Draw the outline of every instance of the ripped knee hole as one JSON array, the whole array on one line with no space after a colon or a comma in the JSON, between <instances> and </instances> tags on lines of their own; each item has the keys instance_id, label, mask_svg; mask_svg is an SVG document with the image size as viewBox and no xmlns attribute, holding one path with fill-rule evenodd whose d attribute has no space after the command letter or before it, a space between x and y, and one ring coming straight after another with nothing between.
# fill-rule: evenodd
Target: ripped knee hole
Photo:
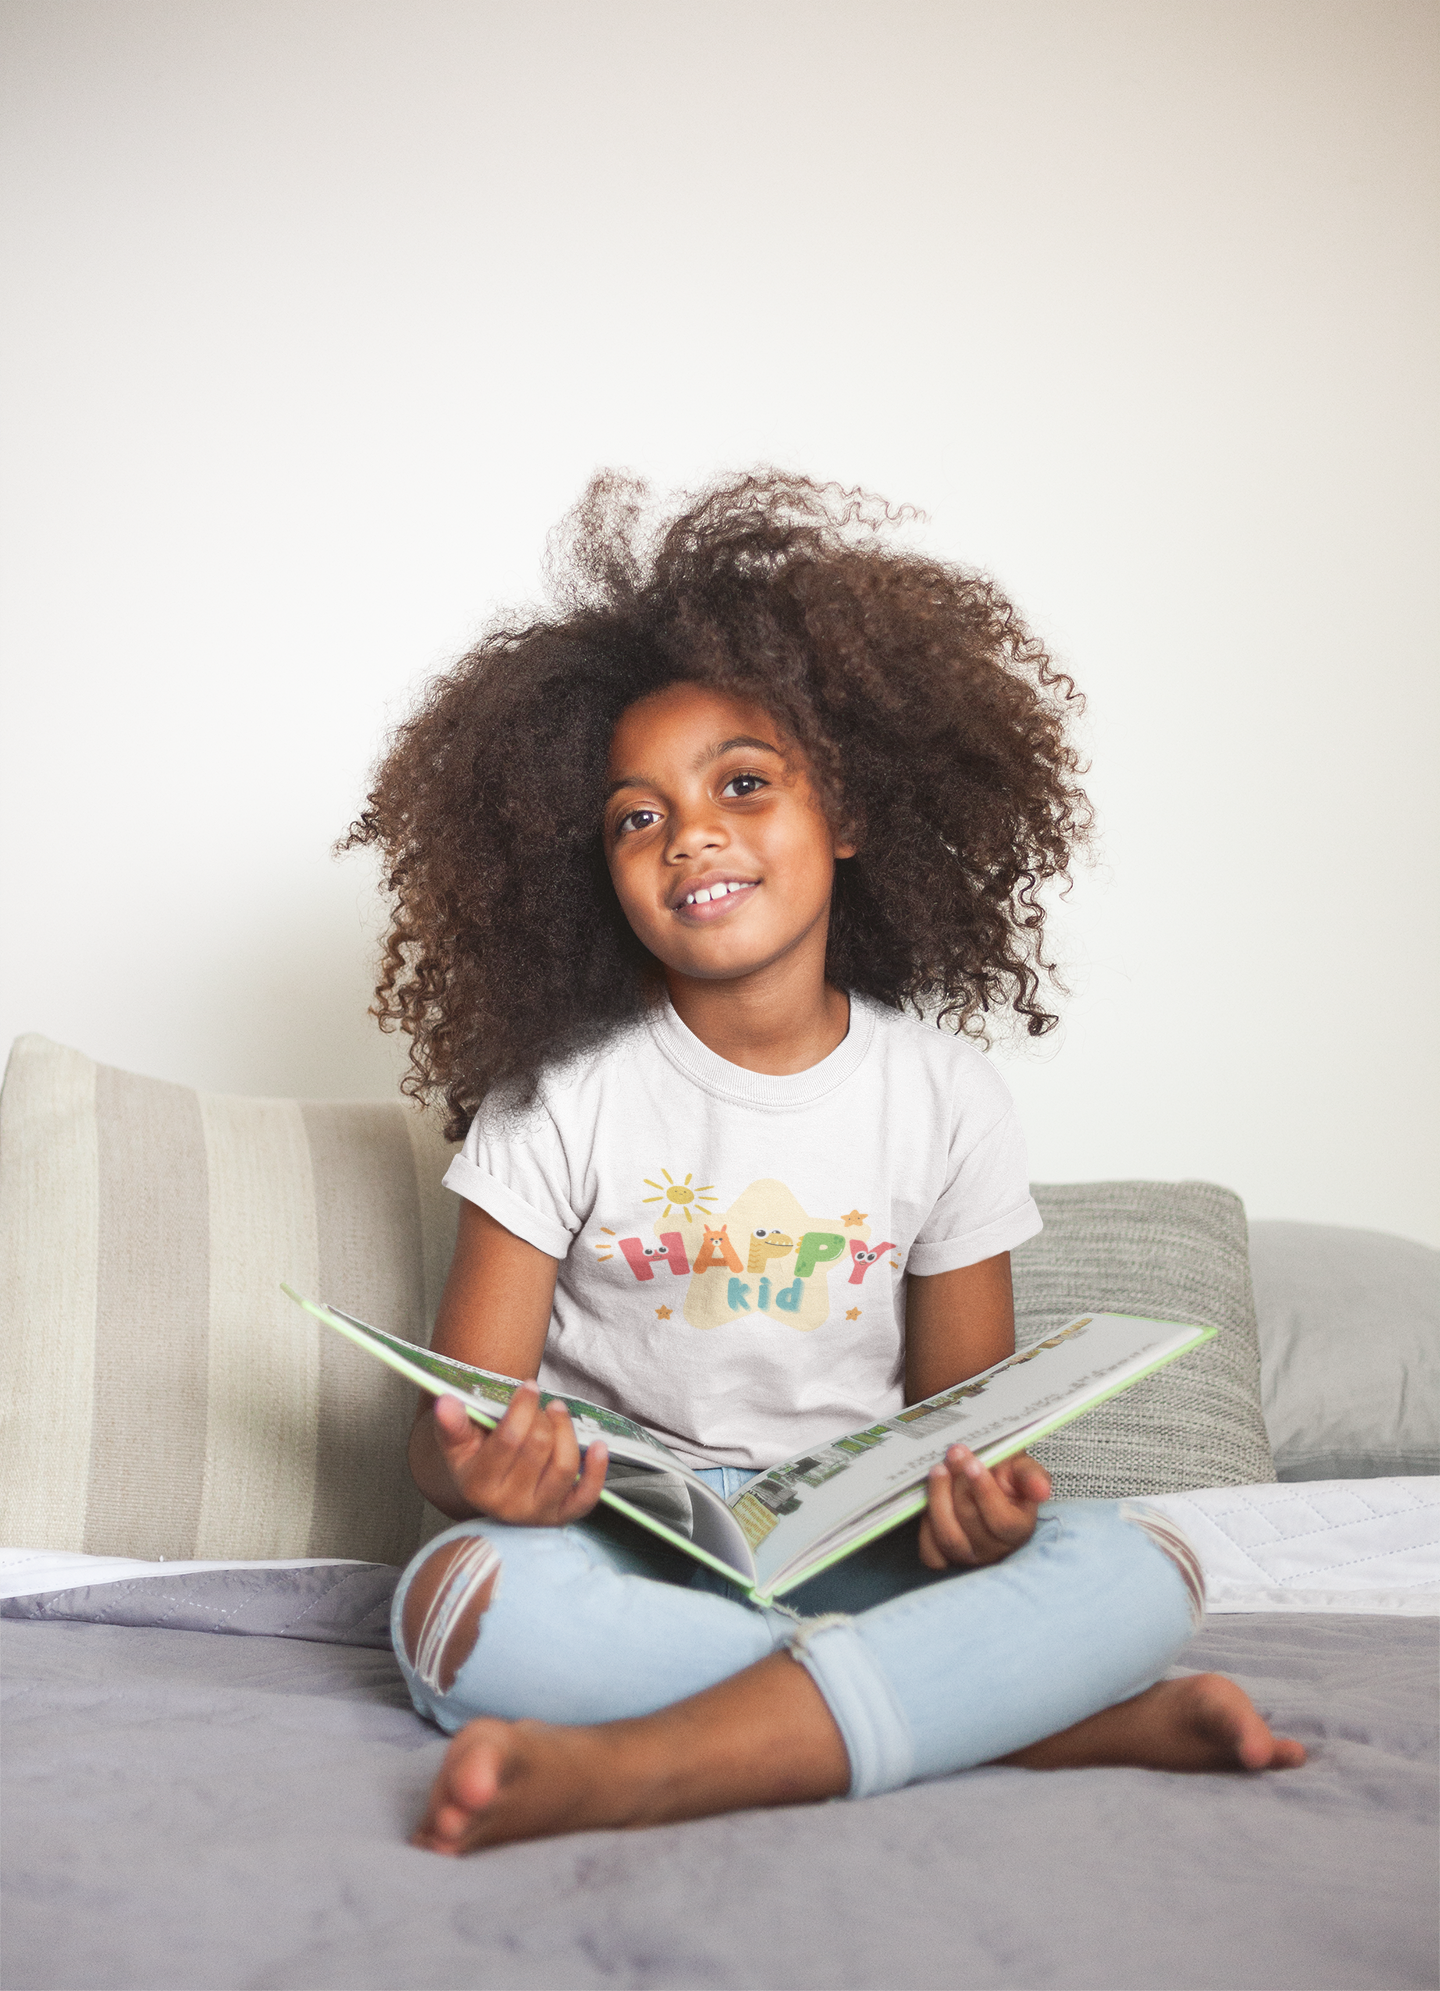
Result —
<instances>
[{"instance_id":1,"label":"ripped knee hole","mask_svg":"<svg viewBox=\"0 0 1440 1991\"><path fill-rule=\"evenodd\" d=\"M485 1535L471 1535L442 1545L425 1560L412 1579L403 1607L401 1628L405 1654L419 1681L434 1693L446 1694L477 1642L482 1617L493 1600L501 1571L501 1558Z\"/></svg>"},{"instance_id":2,"label":"ripped knee hole","mask_svg":"<svg viewBox=\"0 0 1440 1991\"><path fill-rule=\"evenodd\" d=\"M1161 1511L1138 1501L1121 1502L1120 1512L1123 1519L1141 1529L1169 1559L1178 1571L1186 1587L1192 1627L1197 1630L1204 1621L1207 1600L1204 1573L1198 1556L1184 1531Z\"/></svg>"}]
</instances>

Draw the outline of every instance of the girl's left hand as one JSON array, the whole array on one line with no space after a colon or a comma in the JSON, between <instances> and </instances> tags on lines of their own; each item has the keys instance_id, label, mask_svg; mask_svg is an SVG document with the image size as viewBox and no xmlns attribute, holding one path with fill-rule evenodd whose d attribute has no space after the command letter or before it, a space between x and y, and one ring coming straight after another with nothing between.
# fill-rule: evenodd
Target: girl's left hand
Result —
<instances>
[{"instance_id":1,"label":"girl's left hand","mask_svg":"<svg viewBox=\"0 0 1440 1991\"><path fill-rule=\"evenodd\" d=\"M920 1526L919 1551L922 1562L934 1571L953 1566L974 1567L998 1563L1029 1540L1035 1529L1037 1506L1051 1495L1051 1481L1045 1469L1025 1454L1015 1455L990 1471L965 1447L955 1445L928 1474L928 1507Z\"/></svg>"}]
</instances>

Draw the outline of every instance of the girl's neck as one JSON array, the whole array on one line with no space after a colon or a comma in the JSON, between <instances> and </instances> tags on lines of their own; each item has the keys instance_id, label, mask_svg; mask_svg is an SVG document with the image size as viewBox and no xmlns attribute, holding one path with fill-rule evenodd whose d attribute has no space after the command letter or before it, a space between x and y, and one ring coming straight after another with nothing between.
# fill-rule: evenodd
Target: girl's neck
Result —
<instances>
[{"instance_id":1,"label":"girl's neck","mask_svg":"<svg viewBox=\"0 0 1440 1991\"><path fill-rule=\"evenodd\" d=\"M738 1067L764 1075L785 1076L808 1070L833 1052L845 1038L849 1027L850 997L818 976L810 963L782 961L738 980L706 981L665 971L665 984L679 1020L713 1053Z\"/></svg>"}]
</instances>

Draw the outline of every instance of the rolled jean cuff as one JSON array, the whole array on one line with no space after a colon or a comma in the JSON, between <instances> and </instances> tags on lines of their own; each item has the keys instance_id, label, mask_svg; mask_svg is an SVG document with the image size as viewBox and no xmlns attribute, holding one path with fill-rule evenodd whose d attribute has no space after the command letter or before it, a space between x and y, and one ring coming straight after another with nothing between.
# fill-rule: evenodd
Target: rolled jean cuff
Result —
<instances>
[{"instance_id":1,"label":"rolled jean cuff","mask_svg":"<svg viewBox=\"0 0 1440 1991\"><path fill-rule=\"evenodd\" d=\"M830 1619L803 1626L787 1641L792 1655L810 1673L840 1731L848 1755L852 1776L847 1796L858 1799L903 1787L914 1776L914 1751L909 1728L886 1677L849 1620Z\"/></svg>"}]
</instances>

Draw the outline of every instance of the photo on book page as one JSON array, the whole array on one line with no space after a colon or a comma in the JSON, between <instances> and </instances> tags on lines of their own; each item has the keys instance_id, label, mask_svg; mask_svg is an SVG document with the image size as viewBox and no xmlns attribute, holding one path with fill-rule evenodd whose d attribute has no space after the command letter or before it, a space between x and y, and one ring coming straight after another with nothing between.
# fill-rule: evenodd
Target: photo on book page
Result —
<instances>
[{"instance_id":1,"label":"photo on book page","mask_svg":"<svg viewBox=\"0 0 1440 1991\"><path fill-rule=\"evenodd\" d=\"M1084 1315L979 1375L859 1431L819 1447L755 1478L731 1503L754 1552L759 1595L776 1596L924 1508L926 1474L954 1444L963 1444L990 1466L1007 1458L1214 1336L1215 1329L1109 1314Z\"/></svg>"}]
</instances>

